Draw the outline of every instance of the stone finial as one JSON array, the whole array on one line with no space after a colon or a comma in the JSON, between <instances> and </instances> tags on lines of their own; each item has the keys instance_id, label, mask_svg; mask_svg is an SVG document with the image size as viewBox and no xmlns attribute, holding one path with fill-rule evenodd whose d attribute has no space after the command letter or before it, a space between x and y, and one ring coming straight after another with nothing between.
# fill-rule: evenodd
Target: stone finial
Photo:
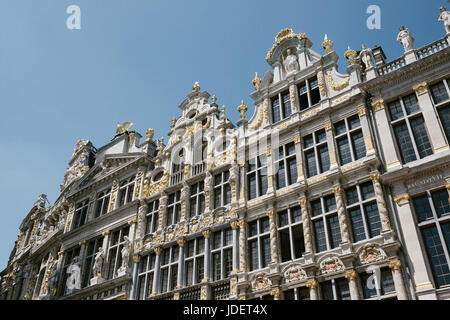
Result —
<instances>
[{"instance_id":1,"label":"stone finial","mask_svg":"<svg viewBox=\"0 0 450 320\"><path fill-rule=\"evenodd\" d=\"M213 97L211 99L213 104L216 104L217 98L214 94Z\"/></svg>"},{"instance_id":2,"label":"stone finial","mask_svg":"<svg viewBox=\"0 0 450 320\"><path fill-rule=\"evenodd\" d=\"M242 105L239 105L237 109L240 113L240 117L242 120L245 119L247 110L248 110L248 108L244 103L242 99L241 104Z\"/></svg>"},{"instance_id":3,"label":"stone finial","mask_svg":"<svg viewBox=\"0 0 450 320\"><path fill-rule=\"evenodd\" d=\"M262 81L258 75L257 71L256 73L255 71L255 77L252 81L252 83L256 91L260 90L259 89L260 84Z\"/></svg>"},{"instance_id":4,"label":"stone finial","mask_svg":"<svg viewBox=\"0 0 450 320\"><path fill-rule=\"evenodd\" d=\"M198 92L200 91L200 87L198 81L196 81L192 87L192 91L194 92Z\"/></svg>"},{"instance_id":5,"label":"stone finial","mask_svg":"<svg viewBox=\"0 0 450 320\"><path fill-rule=\"evenodd\" d=\"M356 63L357 52L356 51L351 49L349 45L348 48L344 55L344 56L348 61L349 65L352 65Z\"/></svg>"},{"instance_id":6,"label":"stone finial","mask_svg":"<svg viewBox=\"0 0 450 320\"><path fill-rule=\"evenodd\" d=\"M221 119L224 123L226 120L225 109L225 105L223 105L222 108L222 114Z\"/></svg>"},{"instance_id":7,"label":"stone finial","mask_svg":"<svg viewBox=\"0 0 450 320\"><path fill-rule=\"evenodd\" d=\"M324 42L322 44L322 48L324 49L326 54L331 53L333 51L333 47L334 43L330 40L329 41L328 36L326 33L324 37Z\"/></svg>"}]
</instances>

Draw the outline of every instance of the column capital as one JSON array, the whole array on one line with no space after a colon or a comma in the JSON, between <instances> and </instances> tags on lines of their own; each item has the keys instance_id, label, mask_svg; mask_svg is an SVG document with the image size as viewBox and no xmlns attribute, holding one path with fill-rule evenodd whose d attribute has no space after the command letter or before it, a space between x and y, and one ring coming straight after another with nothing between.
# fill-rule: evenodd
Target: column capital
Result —
<instances>
[{"instance_id":1,"label":"column capital","mask_svg":"<svg viewBox=\"0 0 450 320\"><path fill-rule=\"evenodd\" d=\"M348 280L356 280L358 276L357 272L354 270L350 270L352 271L347 271L345 274L345 278Z\"/></svg>"},{"instance_id":2,"label":"column capital","mask_svg":"<svg viewBox=\"0 0 450 320\"><path fill-rule=\"evenodd\" d=\"M395 202L399 205L406 203L404 202L409 202L410 198L410 197L408 193L404 193L404 194L399 195L395 197L394 198L394 202Z\"/></svg>"},{"instance_id":3,"label":"column capital","mask_svg":"<svg viewBox=\"0 0 450 320\"><path fill-rule=\"evenodd\" d=\"M86 244L87 242L87 240L84 240L78 243L80 244L78 245L82 246Z\"/></svg>"},{"instance_id":4,"label":"column capital","mask_svg":"<svg viewBox=\"0 0 450 320\"><path fill-rule=\"evenodd\" d=\"M233 220L230 224L232 229L235 230L239 228L240 226L240 224L238 220L234 221Z\"/></svg>"},{"instance_id":5,"label":"column capital","mask_svg":"<svg viewBox=\"0 0 450 320\"><path fill-rule=\"evenodd\" d=\"M128 221L128 225L130 225L134 224L138 222L138 219L136 218L134 218Z\"/></svg>"},{"instance_id":6,"label":"column capital","mask_svg":"<svg viewBox=\"0 0 450 320\"><path fill-rule=\"evenodd\" d=\"M306 207L307 205L307 198L305 197L301 197L303 198L300 198L298 203L299 203L301 207Z\"/></svg>"},{"instance_id":7,"label":"column capital","mask_svg":"<svg viewBox=\"0 0 450 320\"><path fill-rule=\"evenodd\" d=\"M177 242L180 247L183 247L185 245L186 241L183 237L182 239L178 239Z\"/></svg>"},{"instance_id":8,"label":"column capital","mask_svg":"<svg viewBox=\"0 0 450 320\"><path fill-rule=\"evenodd\" d=\"M268 147L266 151L266 155L269 156L273 155L272 154L272 150L271 147Z\"/></svg>"},{"instance_id":9,"label":"column capital","mask_svg":"<svg viewBox=\"0 0 450 320\"><path fill-rule=\"evenodd\" d=\"M326 131L331 131L332 129L332 123L330 120L329 122L325 123L324 127Z\"/></svg>"},{"instance_id":10,"label":"column capital","mask_svg":"<svg viewBox=\"0 0 450 320\"><path fill-rule=\"evenodd\" d=\"M301 136L300 135L296 135L294 138L294 140L293 140L295 144L299 144L301 141Z\"/></svg>"},{"instance_id":11,"label":"column capital","mask_svg":"<svg viewBox=\"0 0 450 320\"><path fill-rule=\"evenodd\" d=\"M428 84L425 82L423 82L413 87L413 90L418 94L416 95L421 95L427 93L428 91Z\"/></svg>"},{"instance_id":12,"label":"column capital","mask_svg":"<svg viewBox=\"0 0 450 320\"><path fill-rule=\"evenodd\" d=\"M390 269L396 270L400 270L402 266L402 264L400 260L398 259L391 261L388 265Z\"/></svg>"},{"instance_id":13,"label":"column capital","mask_svg":"<svg viewBox=\"0 0 450 320\"><path fill-rule=\"evenodd\" d=\"M154 250L155 254L159 256L162 252L163 248L162 250L162 247L158 247L154 248Z\"/></svg>"},{"instance_id":14,"label":"column capital","mask_svg":"<svg viewBox=\"0 0 450 320\"><path fill-rule=\"evenodd\" d=\"M379 99L377 100L371 104L372 107L375 112L381 110L385 108L385 103L384 99Z\"/></svg>"},{"instance_id":15,"label":"column capital","mask_svg":"<svg viewBox=\"0 0 450 320\"><path fill-rule=\"evenodd\" d=\"M138 262L140 262L141 258L141 256L139 255L134 255L133 257L133 261L137 263Z\"/></svg>"},{"instance_id":16,"label":"column capital","mask_svg":"<svg viewBox=\"0 0 450 320\"><path fill-rule=\"evenodd\" d=\"M209 239L212 233L211 230L208 229L208 230L203 231L202 233L205 238Z\"/></svg>"},{"instance_id":17,"label":"column capital","mask_svg":"<svg viewBox=\"0 0 450 320\"><path fill-rule=\"evenodd\" d=\"M104 236L106 236L110 234L112 232L109 230L105 231L101 234Z\"/></svg>"},{"instance_id":18,"label":"column capital","mask_svg":"<svg viewBox=\"0 0 450 320\"><path fill-rule=\"evenodd\" d=\"M312 279L306 282L306 287L310 288L311 289L316 289L318 287L318 283L316 279Z\"/></svg>"},{"instance_id":19,"label":"column capital","mask_svg":"<svg viewBox=\"0 0 450 320\"><path fill-rule=\"evenodd\" d=\"M364 107L362 107L358 109L358 115L360 118L366 115L366 108Z\"/></svg>"},{"instance_id":20,"label":"column capital","mask_svg":"<svg viewBox=\"0 0 450 320\"><path fill-rule=\"evenodd\" d=\"M333 186L333 191L335 195L342 195L343 193L342 187L339 185L334 187Z\"/></svg>"},{"instance_id":21,"label":"column capital","mask_svg":"<svg viewBox=\"0 0 450 320\"><path fill-rule=\"evenodd\" d=\"M244 219L240 219L242 220L239 220L239 226L240 228L244 228L246 224L246 221Z\"/></svg>"},{"instance_id":22,"label":"column capital","mask_svg":"<svg viewBox=\"0 0 450 320\"><path fill-rule=\"evenodd\" d=\"M271 296L278 297L278 298L281 297L282 293L282 290L279 288L275 288L271 290L270 293Z\"/></svg>"},{"instance_id":23,"label":"column capital","mask_svg":"<svg viewBox=\"0 0 450 320\"><path fill-rule=\"evenodd\" d=\"M379 181L380 173L377 171L370 173L370 177L373 182L375 182Z\"/></svg>"},{"instance_id":24,"label":"column capital","mask_svg":"<svg viewBox=\"0 0 450 320\"><path fill-rule=\"evenodd\" d=\"M271 208L267 210L266 215L270 218L274 218L275 216L275 212L274 208Z\"/></svg>"}]
</instances>

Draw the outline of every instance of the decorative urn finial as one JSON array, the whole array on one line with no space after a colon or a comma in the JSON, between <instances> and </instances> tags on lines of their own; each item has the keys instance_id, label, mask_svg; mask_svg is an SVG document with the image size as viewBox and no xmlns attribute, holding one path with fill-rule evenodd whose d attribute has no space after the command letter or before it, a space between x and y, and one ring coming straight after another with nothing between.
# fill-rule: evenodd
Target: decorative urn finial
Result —
<instances>
[{"instance_id":1,"label":"decorative urn finial","mask_svg":"<svg viewBox=\"0 0 450 320\"><path fill-rule=\"evenodd\" d=\"M258 75L257 71L256 73L255 71L255 77L252 81L252 83L256 91L260 90L259 89L260 84L262 81Z\"/></svg>"},{"instance_id":2,"label":"decorative urn finial","mask_svg":"<svg viewBox=\"0 0 450 320\"><path fill-rule=\"evenodd\" d=\"M245 119L247 110L248 110L248 108L244 103L242 99L241 104L242 105L239 105L237 109L240 113L240 117L242 120Z\"/></svg>"},{"instance_id":3,"label":"decorative urn finial","mask_svg":"<svg viewBox=\"0 0 450 320\"><path fill-rule=\"evenodd\" d=\"M357 52L356 51L351 49L349 45L347 50L344 56L348 61L349 65L352 65L356 63Z\"/></svg>"},{"instance_id":4,"label":"decorative urn finial","mask_svg":"<svg viewBox=\"0 0 450 320\"><path fill-rule=\"evenodd\" d=\"M330 40L329 41L328 36L326 33L324 37L324 42L322 44L322 48L324 49L326 54L331 53L333 51L333 47L334 43Z\"/></svg>"}]
</instances>

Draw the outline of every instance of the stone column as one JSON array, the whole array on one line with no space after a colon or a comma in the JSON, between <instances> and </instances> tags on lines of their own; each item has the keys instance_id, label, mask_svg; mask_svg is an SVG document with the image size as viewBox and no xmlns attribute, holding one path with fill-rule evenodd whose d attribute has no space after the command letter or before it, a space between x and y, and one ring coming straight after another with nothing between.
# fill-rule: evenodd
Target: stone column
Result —
<instances>
[{"instance_id":1,"label":"stone column","mask_svg":"<svg viewBox=\"0 0 450 320\"><path fill-rule=\"evenodd\" d=\"M105 272L107 263L109 260L109 240L111 231L109 230L108 230L102 233L103 238L102 247L102 248L104 252L104 259L103 268L102 272L100 276L103 278L106 278L103 276L103 272Z\"/></svg>"},{"instance_id":2,"label":"stone column","mask_svg":"<svg viewBox=\"0 0 450 320\"><path fill-rule=\"evenodd\" d=\"M410 198L408 193L404 193L394 197L399 223L402 227L402 231L404 240L405 251L410 253L409 258L412 264L412 268L414 271L411 275L415 284L415 290L419 299L436 299L435 293L429 293L434 287L432 283L432 279L427 268L427 260L426 253L422 248L419 234L416 226L414 214L410 204Z\"/></svg>"},{"instance_id":3,"label":"stone column","mask_svg":"<svg viewBox=\"0 0 450 320\"><path fill-rule=\"evenodd\" d=\"M357 272L354 270L352 270L345 273L345 277L348 281L351 298L351 300L360 300L360 296L357 282L358 276Z\"/></svg>"},{"instance_id":4,"label":"stone column","mask_svg":"<svg viewBox=\"0 0 450 320\"><path fill-rule=\"evenodd\" d=\"M110 204L108 212L111 211L115 210L117 208L117 204L116 199L118 194L119 188L119 181L116 179L115 179L112 184L111 197Z\"/></svg>"},{"instance_id":5,"label":"stone column","mask_svg":"<svg viewBox=\"0 0 450 320\"><path fill-rule=\"evenodd\" d=\"M297 176L298 174L297 182L299 183L304 182L305 178L304 172L303 169L303 154L301 144L301 137L299 132L295 137L294 140L296 156L297 168Z\"/></svg>"},{"instance_id":6,"label":"stone column","mask_svg":"<svg viewBox=\"0 0 450 320\"><path fill-rule=\"evenodd\" d=\"M380 99L372 103L372 107L374 111L375 122L378 133L379 138L386 165L386 169L389 170L397 166L401 166L400 158L398 157L394 142L394 138L395 136L391 129L391 127L385 111L385 103L383 99Z\"/></svg>"},{"instance_id":7,"label":"stone column","mask_svg":"<svg viewBox=\"0 0 450 320\"><path fill-rule=\"evenodd\" d=\"M348 227L347 219L344 206L343 197L343 191L341 185L336 185L333 190L336 198L337 210L340 228L341 234L341 243L349 243L350 241Z\"/></svg>"},{"instance_id":8,"label":"stone column","mask_svg":"<svg viewBox=\"0 0 450 320\"><path fill-rule=\"evenodd\" d=\"M413 88L417 95L419 105L422 111L422 114L427 127L434 153L438 153L444 151L449 150L449 147L445 140L444 132L442 130L437 116L436 111L433 105L432 98L428 89L428 84L425 82L423 82Z\"/></svg>"},{"instance_id":9,"label":"stone column","mask_svg":"<svg viewBox=\"0 0 450 320\"><path fill-rule=\"evenodd\" d=\"M145 229L147 224L146 217L148 210L148 205L146 201L141 199L140 204L138 211L138 215L137 224L136 229L137 227L136 234L136 241L141 241L145 235L146 230Z\"/></svg>"},{"instance_id":10,"label":"stone column","mask_svg":"<svg viewBox=\"0 0 450 320\"><path fill-rule=\"evenodd\" d=\"M160 268L161 260L160 261L161 257L160 256L162 252L162 248L160 247L158 247L154 249L154 250L156 257L155 262L155 266L154 277L152 287L152 296L154 296L158 294L159 292Z\"/></svg>"},{"instance_id":11,"label":"stone column","mask_svg":"<svg viewBox=\"0 0 450 320\"><path fill-rule=\"evenodd\" d=\"M272 151L271 147L268 147L266 152L267 160L267 184L268 182L267 194L274 192L274 187L273 183L274 179L274 172L272 155Z\"/></svg>"},{"instance_id":12,"label":"stone column","mask_svg":"<svg viewBox=\"0 0 450 320\"><path fill-rule=\"evenodd\" d=\"M371 132L369 127L369 123L366 114L366 108L367 107L363 106L358 109L358 113L362 130L362 132L364 139L366 151L366 155L368 156L376 153L375 152L375 151L372 140Z\"/></svg>"},{"instance_id":13,"label":"stone column","mask_svg":"<svg viewBox=\"0 0 450 320\"><path fill-rule=\"evenodd\" d=\"M296 98L298 95L297 90L298 90L296 85L293 83L291 83L289 87L290 98L292 114L300 110L299 103L298 99Z\"/></svg>"},{"instance_id":14,"label":"stone column","mask_svg":"<svg viewBox=\"0 0 450 320\"><path fill-rule=\"evenodd\" d=\"M67 214L67 218L65 228L65 233L70 231L72 223L74 213L75 209L75 204L73 203L71 203ZM31 232L31 236L33 235L33 231L35 228L33 225L33 229ZM34 221L34 222L36 226L36 221Z\"/></svg>"},{"instance_id":15,"label":"stone column","mask_svg":"<svg viewBox=\"0 0 450 320\"><path fill-rule=\"evenodd\" d=\"M401 262L399 259L389 262L389 267L392 271L394 284L397 294L398 301L399 300L408 300L408 297L404 283L402 272L401 270L402 266Z\"/></svg>"},{"instance_id":16,"label":"stone column","mask_svg":"<svg viewBox=\"0 0 450 320\"><path fill-rule=\"evenodd\" d=\"M270 226L270 236L271 256L271 263L277 263L279 262L278 251L277 230L276 221L276 213L274 209L270 208L266 213L269 218Z\"/></svg>"},{"instance_id":17,"label":"stone column","mask_svg":"<svg viewBox=\"0 0 450 320\"><path fill-rule=\"evenodd\" d=\"M377 171L371 173L370 176L372 180L375 192L378 210L379 212L382 229L382 232L390 231L391 230L391 226L389 216L384 198L384 195L381 184L379 180L380 173Z\"/></svg>"},{"instance_id":18,"label":"stone column","mask_svg":"<svg viewBox=\"0 0 450 320\"><path fill-rule=\"evenodd\" d=\"M305 247L305 253L313 253L312 237L310 215L308 211L308 203L306 197L304 197L300 199L299 203L301 207L303 226L304 241Z\"/></svg>"},{"instance_id":19,"label":"stone column","mask_svg":"<svg viewBox=\"0 0 450 320\"><path fill-rule=\"evenodd\" d=\"M247 272L247 261L246 250L247 246L246 239L247 241L246 228L246 223L244 219L241 219L239 222L240 229L239 240L239 268L241 272Z\"/></svg>"},{"instance_id":20,"label":"stone column","mask_svg":"<svg viewBox=\"0 0 450 320\"><path fill-rule=\"evenodd\" d=\"M203 282L210 282L211 280L211 252L210 238L212 233L211 230L206 230L202 232L202 233L205 239L205 247L204 252L205 250L204 257L204 277Z\"/></svg>"},{"instance_id":21,"label":"stone column","mask_svg":"<svg viewBox=\"0 0 450 320\"><path fill-rule=\"evenodd\" d=\"M281 289L279 287L274 289L273 288L270 292L270 295L274 297L272 298L275 300L281 300L282 298L283 293Z\"/></svg>"},{"instance_id":22,"label":"stone column","mask_svg":"<svg viewBox=\"0 0 450 320\"><path fill-rule=\"evenodd\" d=\"M187 182L183 182L183 186L181 190L181 198L180 196L181 203L181 207L180 222L182 222L186 220L186 213L188 209L189 211L189 206L190 188Z\"/></svg>"},{"instance_id":23,"label":"stone column","mask_svg":"<svg viewBox=\"0 0 450 320\"><path fill-rule=\"evenodd\" d=\"M167 207L168 196L165 194L163 194L160 198L159 202L158 215L158 230L162 230L164 227L164 221L166 221Z\"/></svg>"},{"instance_id":24,"label":"stone column","mask_svg":"<svg viewBox=\"0 0 450 320\"><path fill-rule=\"evenodd\" d=\"M85 240L80 242L79 241L80 251L79 255L80 267L80 271L81 269L80 276L80 281L82 282L84 278L84 273L87 271L85 267L86 260L85 257L87 248L86 243L87 245L87 241ZM89 286L89 283L90 279L88 279L88 281L87 285ZM81 283L81 286L83 286L83 283Z\"/></svg>"},{"instance_id":25,"label":"stone column","mask_svg":"<svg viewBox=\"0 0 450 320\"><path fill-rule=\"evenodd\" d=\"M336 149L335 145L335 141L333 131L333 125L331 121L330 121L326 123L324 127L326 132L327 142L329 154L330 162L330 170L336 169L338 167Z\"/></svg>"},{"instance_id":26,"label":"stone column","mask_svg":"<svg viewBox=\"0 0 450 320\"><path fill-rule=\"evenodd\" d=\"M239 270L239 233L238 235L239 229L239 221L235 221L231 222L231 225L233 237L232 258L232 266L233 270L232 273L237 273Z\"/></svg>"},{"instance_id":27,"label":"stone column","mask_svg":"<svg viewBox=\"0 0 450 320\"><path fill-rule=\"evenodd\" d=\"M184 246L186 242L186 240L184 239L178 239L177 242L179 246L179 260L178 267L177 284L177 288L183 288L184 284L184 261L185 257L184 252Z\"/></svg>"},{"instance_id":28,"label":"stone column","mask_svg":"<svg viewBox=\"0 0 450 320\"><path fill-rule=\"evenodd\" d=\"M306 285L310 290L310 300L319 300L318 291L318 283L316 279L310 279L306 284Z\"/></svg>"},{"instance_id":29,"label":"stone column","mask_svg":"<svg viewBox=\"0 0 450 320\"><path fill-rule=\"evenodd\" d=\"M130 300L135 300L136 298L136 290L138 282L139 265L141 257L138 255L134 255L133 258L133 264L132 277L132 281L130 291Z\"/></svg>"}]
</instances>

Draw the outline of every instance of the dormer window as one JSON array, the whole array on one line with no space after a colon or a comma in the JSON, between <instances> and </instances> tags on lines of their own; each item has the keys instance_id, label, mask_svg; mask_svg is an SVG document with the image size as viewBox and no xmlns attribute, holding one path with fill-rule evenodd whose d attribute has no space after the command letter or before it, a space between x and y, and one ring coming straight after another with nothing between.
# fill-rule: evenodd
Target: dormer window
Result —
<instances>
[{"instance_id":1,"label":"dormer window","mask_svg":"<svg viewBox=\"0 0 450 320\"><path fill-rule=\"evenodd\" d=\"M320 91L318 82L317 77L313 77L298 85L299 101L300 106L300 110L304 110L315 105L315 104L319 103L321 99L320 95Z\"/></svg>"},{"instance_id":2,"label":"dormer window","mask_svg":"<svg viewBox=\"0 0 450 320\"><path fill-rule=\"evenodd\" d=\"M290 94L289 91L287 91L272 97L271 102L272 100L272 115L273 123L276 123L290 116L292 112L291 102L290 98Z\"/></svg>"}]
</instances>

